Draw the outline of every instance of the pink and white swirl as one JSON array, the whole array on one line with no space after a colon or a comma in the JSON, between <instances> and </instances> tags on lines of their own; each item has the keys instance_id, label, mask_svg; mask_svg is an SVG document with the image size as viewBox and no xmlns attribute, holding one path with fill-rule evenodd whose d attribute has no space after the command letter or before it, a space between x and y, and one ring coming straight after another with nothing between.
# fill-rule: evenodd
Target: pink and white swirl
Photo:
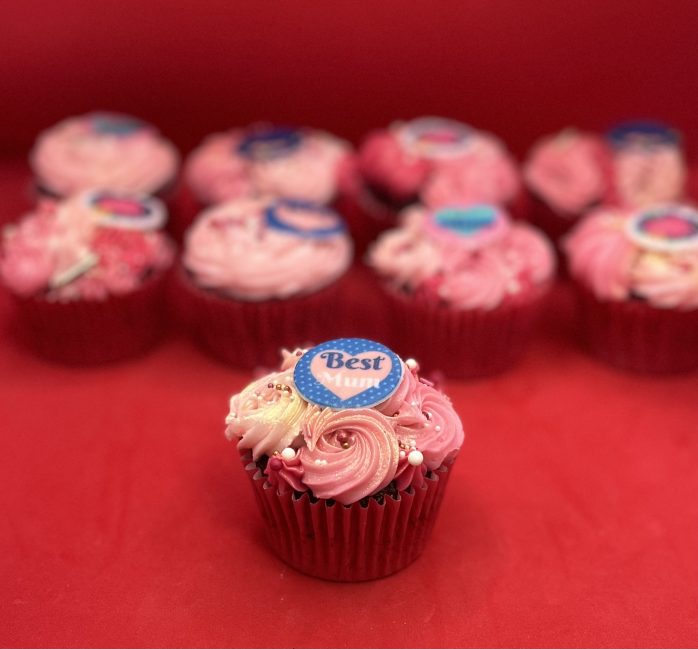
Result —
<instances>
[{"instance_id":1,"label":"pink and white swirl","mask_svg":"<svg viewBox=\"0 0 698 649\"><path fill-rule=\"evenodd\" d=\"M271 455L275 452L280 452L300 441L303 418L309 404L296 393L291 374L281 372L266 375L250 384L240 393L233 396L230 401L230 410L226 420L227 427L225 432L228 439L239 439L238 447L242 449L251 449L255 460L264 455Z\"/></svg>"}]
</instances>

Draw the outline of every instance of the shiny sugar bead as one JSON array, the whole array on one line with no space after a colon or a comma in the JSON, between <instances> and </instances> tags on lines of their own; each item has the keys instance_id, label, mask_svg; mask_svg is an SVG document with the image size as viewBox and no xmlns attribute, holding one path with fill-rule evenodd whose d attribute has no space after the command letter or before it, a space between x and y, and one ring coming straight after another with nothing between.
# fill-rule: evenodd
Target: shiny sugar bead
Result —
<instances>
[{"instance_id":1,"label":"shiny sugar bead","mask_svg":"<svg viewBox=\"0 0 698 649\"><path fill-rule=\"evenodd\" d=\"M411 450L408 456L408 461L410 465L414 466L418 466L422 464L423 460L423 455L420 451L416 450Z\"/></svg>"}]
</instances>

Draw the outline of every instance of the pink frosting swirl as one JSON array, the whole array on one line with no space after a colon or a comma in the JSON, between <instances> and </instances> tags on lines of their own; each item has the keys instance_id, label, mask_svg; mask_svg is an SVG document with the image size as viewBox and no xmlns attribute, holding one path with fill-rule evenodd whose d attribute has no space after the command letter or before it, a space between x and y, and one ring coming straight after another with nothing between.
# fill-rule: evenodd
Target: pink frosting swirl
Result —
<instances>
[{"instance_id":1,"label":"pink frosting swirl","mask_svg":"<svg viewBox=\"0 0 698 649\"><path fill-rule=\"evenodd\" d=\"M564 243L571 274L602 300L623 300L639 298L658 308L698 309L698 249L674 251L648 250L631 238L627 231L627 223L634 213L618 208L607 208L593 213L584 218L568 236Z\"/></svg>"},{"instance_id":2,"label":"pink frosting swirl","mask_svg":"<svg viewBox=\"0 0 698 649\"><path fill-rule=\"evenodd\" d=\"M407 447L415 446L424 456L424 462L429 469L435 469L448 460L453 459L462 445L464 438L464 434L462 424L449 398L432 386L420 381L414 396L424 418L421 422L408 426L400 426L397 431L401 441Z\"/></svg>"},{"instance_id":3,"label":"pink frosting swirl","mask_svg":"<svg viewBox=\"0 0 698 649\"><path fill-rule=\"evenodd\" d=\"M398 491L402 491L411 486L416 489L420 488L424 483L424 478L427 471L427 466L423 463L416 466L410 463L405 452L401 450L398 462L398 466L395 477L395 486Z\"/></svg>"},{"instance_id":4,"label":"pink frosting swirl","mask_svg":"<svg viewBox=\"0 0 698 649\"><path fill-rule=\"evenodd\" d=\"M530 189L559 213L575 216L602 200L608 191L608 152L600 138L594 135L569 129L557 134L545 137L534 146L524 166L523 174L525 181Z\"/></svg>"},{"instance_id":5,"label":"pink frosting swirl","mask_svg":"<svg viewBox=\"0 0 698 649\"><path fill-rule=\"evenodd\" d=\"M670 256L649 253L640 255L633 269L632 278L633 293L645 299L651 304L659 308L698 309L698 253L694 252L685 252Z\"/></svg>"},{"instance_id":6,"label":"pink frosting swirl","mask_svg":"<svg viewBox=\"0 0 698 649\"><path fill-rule=\"evenodd\" d=\"M520 189L520 178L516 162L500 141L488 134L480 133L467 154L452 160L445 160L435 167L420 195L422 202L432 207L477 202L496 204L507 204L515 198Z\"/></svg>"},{"instance_id":7,"label":"pink frosting swirl","mask_svg":"<svg viewBox=\"0 0 698 649\"><path fill-rule=\"evenodd\" d=\"M455 152L443 157L426 155L417 148L406 146L406 135L415 123L423 120L412 122L399 122L384 130L375 131L366 138L359 150L358 167L363 177L370 185L391 197L395 202L402 203L413 201L420 197L422 201L430 205L442 205L448 203L467 201L480 201L501 204L510 201L519 190L519 177L515 161L498 139L487 133L473 130L458 122L450 122L454 127L471 131L467 145L459 152Z\"/></svg>"},{"instance_id":8,"label":"pink frosting swirl","mask_svg":"<svg viewBox=\"0 0 698 649\"><path fill-rule=\"evenodd\" d=\"M270 227L265 220L265 212L271 204L268 200L243 199L215 206L204 211L186 234L183 263L199 286L216 290L234 298L253 301L288 297L312 293L332 283L345 273L352 260L352 243L345 231L326 237L301 237ZM306 222L312 225L314 215L300 211L295 217L297 224Z\"/></svg>"},{"instance_id":9,"label":"pink frosting swirl","mask_svg":"<svg viewBox=\"0 0 698 649\"><path fill-rule=\"evenodd\" d=\"M337 192L340 166L351 150L348 143L322 131L307 129L299 131L301 137L299 146L286 154L266 159L257 159L244 156L238 152L238 147L247 135L270 127L258 124L246 130L238 129L210 135L203 142L189 157L185 171L187 181L199 199L206 204L213 204L236 199L281 197L300 199L326 204L333 200Z\"/></svg>"},{"instance_id":10,"label":"pink frosting swirl","mask_svg":"<svg viewBox=\"0 0 698 649\"><path fill-rule=\"evenodd\" d=\"M393 132L388 131L376 131L368 135L359 150L358 163L360 171L369 183L387 192L396 200L400 202L412 199L416 196L427 179L431 170L430 163L404 148Z\"/></svg>"},{"instance_id":11,"label":"pink frosting swirl","mask_svg":"<svg viewBox=\"0 0 698 649\"><path fill-rule=\"evenodd\" d=\"M630 270L635 257L636 248L624 233L626 214L616 209L607 208L593 213L582 220L566 239L563 245L568 257L570 271L574 277L582 280L598 297L616 300L627 299L630 291Z\"/></svg>"},{"instance_id":12,"label":"pink frosting swirl","mask_svg":"<svg viewBox=\"0 0 698 649\"><path fill-rule=\"evenodd\" d=\"M226 419L226 436L230 439L237 438L239 449L251 449L255 460L264 455L272 455L300 442L300 436L306 410L308 406L307 402L296 393L292 373L280 372L266 375L248 385L242 392L231 397L229 413Z\"/></svg>"},{"instance_id":13,"label":"pink frosting swirl","mask_svg":"<svg viewBox=\"0 0 698 649\"><path fill-rule=\"evenodd\" d=\"M397 287L406 287L413 291L441 273L443 265L438 243L423 235L421 224L425 213L422 207L412 207L405 210L400 216L401 226L382 233L377 241L368 249L367 263L377 270L381 275L389 279L390 283Z\"/></svg>"},{"instance_id":14,"label":"pink frosting swirl","mask_svg":"<svg viewBox=\"0 0 698 649\"><path fill-rule=\"evenodd\" d=\"M158 192L175 177L179 161L179 156L174 146L162 137L155 128L126 116L96 113L67 119L40 134L30 155L31 166L40 184L54 194L65 197L80 191L95 187L126 192L152 194ZM138 126L127 132L103 132L94 126L101 120L110 120L132 122Z\"/></svg>"},{"instance_id":15,"label":"pink frosting swirl","mask_svg":"<svg viewBox=\"0 0 698 649\"><path fill-rule=\"evenodd\" d=\"M0 262L0 272L5 283L12 291L18 295L27 297L47 290L53 276L68 270L89 254L89 244L92 234L92 222L74 218L77 214L71 211L63 211L64 218L59 218L57 204L49 201L39 205L35 212L26 215L15 225L9 225L3 231L3 247Z\"/></svg>"},{"instance_id":16,"label":"pink frosting swirl","mask_svg":"<svg viewBox=\"0 0 698 649\"><path fill-rule=\"evenodd\" d=\"M343 504L351 504L386 487L395 476L399 455L398 441L389 418L373 409L356 409L344 411L321 410L317 409L305 421L303 433L307 446L301 449L300 457L304 470L304 482L318 498L333 498Z\"/></svg>"},{"instance_id":17,"label":"pink frosting swirl","mask_svg":"<svg viewBox=\"0 0 698 649\"><path fill-rule=\"evenodd\" d=\"M393 418L401 448L396 476L396 485L399 490L410 484L416 487L422 483L424 470L438 468L445 460L453 458L462 445L464 437L462 425L448 398L430 383L418 378L416 364L404 369L402 382L394 394L385 402L375 408ZM424 465L412 465L407 461L408 453L413 448L420 451L424 457Z\"/></svg>"},{"instance_id":18,"label":"pink frosting swirl","mask_svg":"<svg viewBox=\"0 0 698 649\"><path fill-rule=\"evenodd\" d=\"M545 237L531 226L521 223L510 223L504 235L482 247L469 249L459 245L458 235L448 238L436 238L425 232L423 224L430 212L425 207L413 207L403 212L402 225L398 228L384 233L369 250L368 262L388 283L395 290L412 294L421 294L434 301L441 302L455 309L494 309L508 299L532 288L543 286L552 279L555 268L555 259L552 247Z\"/></svg>"},{"instance_id":19,"label":"pink frosting swirl","mask_svg":"<svg viewBox=\"0 0 698 649\"><path fill-rule=\"evenodd\" d=\"M396 390L390 398L374 407L380 412L388 416L392 417L396 426L407 426L422 422L422 413L416 399L416 394L418 387L418 380L416 370L409 367L403 362L402 381Z\"/></svg>"},{"instance_id":20,"label":"pink frosting swirl","mask_svg":"<svg viewBox=\"0 0 698 649\"><path fill-rule=\"evenodd\" d=\"M21 296L43 295L50 300L68 301L81 299L102 300L111 295L120 295L134 291L154 272L162 271L171 265L174 255L174 247L162 232L125 230L113 228L101 223L80 195L61 203L50 202L40 205L36 212L27 215L16 225L8 226L4 232L2 255L0 259L0 276L11 290Z\"/></svg>"},{"instance_id":21,"label":"pink frosting swirl","mask_svg":"<svg viewBox=\"0 0 698 649\"><path fill-rule=\"evenodd\" d=\"M282 493L290 487L293 491L302 492L307 491L307 487L303 484L304 470L298 453L291 459L286 459L279 455L270 458L264 472L267 477L268 482L274 486Z\"/></svg>"},{"instance_id":22,"label":"pink frosting swirl","mask_svg":"<svg viewBox=\"0 0 698 649\"><path fill-rule=\"evenodd\" d=\"M662 145L656 144L650 147L641 145L625 145L615 152L613 161L616 199L622 206L641 207L658 203L669 203L680 199L684 193L686 178L686 165L680 147L673 145Z\"/></svg>"}]
</instances>

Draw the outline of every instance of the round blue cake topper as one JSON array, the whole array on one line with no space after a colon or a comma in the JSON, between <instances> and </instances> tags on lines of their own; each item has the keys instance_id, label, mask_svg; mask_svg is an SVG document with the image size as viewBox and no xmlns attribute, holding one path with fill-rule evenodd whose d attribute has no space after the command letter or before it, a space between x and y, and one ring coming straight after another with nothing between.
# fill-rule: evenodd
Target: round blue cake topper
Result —
<instances>
[{"instance_id":1,"label":"round blue cake topper","mask_svg":"<svg viewBox=\"0 0 698 649\"><path fill-rule=\"evenodd\" d=\"M341 216L328 207L306 201L291 199L278 199L268 206L265 211L265 218L267 226L285 233L302 238L325 238L346 232L346 225Z\"/></svg>"},{"instance_id":2,"label":"round blue cake topper","mask_svg":"<svg viewBox=\"0 0 698 649\"><path fill-rule=\"evenodd\" d=\"M668 145L679 146L681 138L678 131L660 122L648 120L635 120L621 123L613 127L605 135L613 147L618 148L636 144L648 146L657 145Z\"/></svg>"},{"instance_id":3,"label":"round blue cake topper","mask_svg":"<svg viewBox=\"0 0 698 649\"><path fill-rule=\"evenodd\" d=\"M273 127L262 130L254 130L248 133L237 146L237 152L241 155L253 160L265 161L285 156L294 152L300 145L302 141L302 133L296 129L285 127Z\"/></svg>"},{"instance_id":4,"label":"round blue cake topper","mask_svg":"<svg viewBox=\"0 0 698 649\"><path fill-rule=\"evenodd\" d=\"M396 391L401 382L403 374L403 364L398 356L386 346L371 340L359 338L341 338L328 341L310 349L302 355L295 367L293 377L296 388L301 396L307 401L321 407L335 409L360 408L369 408L385 401Z\"/></svg>"},{"instance_id":5,"label":"round blue cake topper","mask_svg":"<svg viewBox=\"0 0 698 649\"><path fill-rule=\"evenodd\" d=\"M104 135L109 135L121 137L126 137L144 128L145 123L137 118L126 115L111 113L93 113L90 117L90 124L94 132Z\"/></svg>"}]
</instances>

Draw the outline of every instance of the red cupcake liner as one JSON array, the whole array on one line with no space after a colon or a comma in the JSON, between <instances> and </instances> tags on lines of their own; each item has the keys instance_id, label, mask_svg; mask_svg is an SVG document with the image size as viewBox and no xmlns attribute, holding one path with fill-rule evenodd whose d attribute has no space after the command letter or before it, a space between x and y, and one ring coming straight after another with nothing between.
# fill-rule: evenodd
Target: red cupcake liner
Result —
<instances>
[{"instance_id":1,"label":"red cupcake liner","mask_svg":"<svg viewBox=\"0 0 698 649\"><path fill-rule=\"evenodd\" d=\"M347 276L312 294L296 297L255 302L238 300L222 296L213 291L200 288L192 281L181 263L174 273L171 294L171 303L176 314L203 348L216 358L236 367L247 369L278 366L281 348L304 347L329 338L340 337L347 333L341 297Z\"/></svg>"},{"instance_id":2,"label":"red cupcake liner","mask_svg":"<svg viewBox=\"0 0 698 649\"><path fill-rule=\"evenodd\" d=\"M299 496L292 491L282 491L272 486L247 453L241 458L251 483L258 507L263 519L269 545L282 560L294 568L309 575L333 581L356 582L382 578L405 568L420 556L430 536L443 498L451 468L445 465L428 474L421 488L408 488L393 497L385 494L382 504L370 497L367 503L358 502L348 506L323 499L312 499L307 492Z\"/></svg>"},{"instance_id":3,"label":"red cupcake liner","mask_svg":"<svg viewBox=\"0 0 698 649\"><path fill-rule=\"evenodd\" d=\"M166 315L166 290L167 272L159 272L147 280L136 290L125 295L111 296L102 301L90 300L80 300L67 302L53 302L39 297L25 298L14 296L16 311L15 327L17 336L36 353L50 360L73 365L96 365L138 356L153 347L162 334Z\"/></svg>"},{"instance_id":4,"label":"red cupcake liner","mask_svg":"<svg viewBox=\"0 0 698 649\"><path fill-rule=\"evenodd\" d=\"M651 373L668 373L689 371L698 368L698 309L686 310L656 308L641 300L617 301L606 301L598 299L590 290L580 284L575 284L578 297L581 331L589 351L598 358L616 367L631 371Z\"/></svg>"},{"instance_id":5,"label":"red cupcake liner","mask_svg":"<svg viewBox=\"0 0 698 649\"><path fill-rule=\"evenodd\" d=\"M484 377L502 372L514 365L524 354L536 325L544 309L551 286L547 284L509 299L493 310L471 309L458 310L422 301L388 290L384 290L392 316L392 328L391 347L404 358L415 356L419 362L423 372L441 372L448 377L462 379Z\"/></svg>"}]
</instances>

